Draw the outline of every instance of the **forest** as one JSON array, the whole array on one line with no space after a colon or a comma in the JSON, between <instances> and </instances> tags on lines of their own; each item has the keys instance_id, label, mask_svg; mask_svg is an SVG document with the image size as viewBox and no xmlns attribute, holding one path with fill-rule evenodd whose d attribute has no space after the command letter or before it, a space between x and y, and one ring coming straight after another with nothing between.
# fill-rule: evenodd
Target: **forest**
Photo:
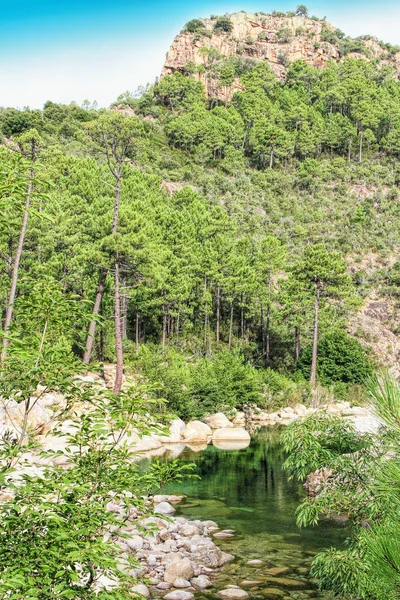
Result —
<instances>
[{"instance_id":1,"label":"forest","mask_svg":"<svg viewBox=\"0 0 400 600\"><path fill-rule=\"evenodd\" d=\"M351 325L366 298L374 295L392 302L395 315L387 327L396 335L400 263L395 256L400 240L400 82L390 67L351 56L320 70L298 60L288 66L285 82L277 79L266 63L208 56L210 76L226 87L238 76L242 86L228 103L207 97L204 86L188 73L177 72L135 92L124 92L108 110L90 103L62 105L47 101L42 110L0 108L0 255L0 301L2 309L1 398L19 398L30 411L30 399L37 389L59 390L71 400L92 400L96 412L82 417L83 428L71 434L71 447L90 448L86 456L77 455L71 472L56 468L42 481L28 477L9 509L0 509L5 535L0 535L0 593L2 598L129 598L131 588L98 593L93 587L96 569L118 572L118 553L107 554L100 531L118 523L118 515L105 512L110 493L153 493L171 480L180 480L188 466L156 462L145 477L128 467L114 470L112 465L125 460L123 450L106 436L103 422L126 428L133 423L147 432L146 415L154 410L165 423L172 415L187 421L221 411L227 414L253 406L274 411L289 404L336 400L370 403L373 375L388 365L373 350L366 332ZM398 429L399 394L392 381L383 389L375 386L373 395L389 427L382 447L366 436L358 438L344 424L312 417L289 426L284 437L289 473L301 480L313 470L329 467L339 474L336 487L318 502L300 506L299 525L315 524L325 513L349 512L359 534L348 552L330 551L317 558L312 571L324 586L348 598L397 599L399 551L394 538L390 543L391 560L385 562L385 551L398 493L398 472L389 460L375 488L368 476L380 470ZM116 365L114 388L100 401L72 382L75 374L102 370L109 362ZM25 430L17 442L9 440L1 446L0 484L3 489L24 447ZM75 531L63 568L56 563L70 527ZM370 577L373 557L378 555L385 580ZM134 393L123 386L127 375L140 381ZM64 499L55 511L50 499L55 488ZM365 257L378 255L377 268L365 269ZM128 497L126 504L146 512L142 501ZM47 555L34 536L45 531ZM361 577L350 576L350 564L356 564ZM364 521L380 523L370 529L361 530ZM36 541L26 548L26 530ZM22 576L16 559L27 564Z\"/></svg>"}]
</instances>

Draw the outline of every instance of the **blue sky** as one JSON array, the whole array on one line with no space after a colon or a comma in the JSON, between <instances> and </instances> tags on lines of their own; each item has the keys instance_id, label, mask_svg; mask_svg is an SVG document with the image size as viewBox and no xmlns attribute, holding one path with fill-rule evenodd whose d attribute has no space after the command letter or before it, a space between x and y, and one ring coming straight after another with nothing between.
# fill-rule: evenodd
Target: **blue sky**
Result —
<instances>
[{"instance_id":1,"label":"blue sky","mask_svg":"<svg viewBox=\"0 0 400 600\"><path fill-rule=\"evenodd\" d=\"M46 100L69 103L72 99L80 103L86 99L95 100L102 106L107 106L121 93L153 81L160 72L168 47L185 22L192 18L242 10L270 12L274 10L294 10L297 3L280 0L196 0L179 1L175 0L150 0L139 3L129 0L0 0L0 106L10 106L40 108ZM316 0L306 3L311 13L323 17L352 36L369 33L394 44L400 44L400 5L398 0L384 0L380 3L370 0Z\"/></svg>"}]
</instances>

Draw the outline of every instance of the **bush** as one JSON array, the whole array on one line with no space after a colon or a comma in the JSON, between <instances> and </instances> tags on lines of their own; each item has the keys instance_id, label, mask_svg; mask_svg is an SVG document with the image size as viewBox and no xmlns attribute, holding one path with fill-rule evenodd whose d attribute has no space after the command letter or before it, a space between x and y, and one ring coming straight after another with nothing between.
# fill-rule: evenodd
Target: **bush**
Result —
<instances>
[{"instance_id":1,"label":"bush","mask_svg":"<svg viewBox=\"0 0 400 600\"><path fill-rule=\"evenodd\" d=\"M202 20L198 19L193 19L187 23L186 24L183 29L184 32L188 32L193 33L197 32L203 29L204 28L204 24Z\"/></svg>"},{"instance_id":2,"label":"bush","mask_svg":"<svg viewBox=\"0 0 400 600\"><path fill-rule=\"evenodd\" d=\"M219 32L231 33L233 26L228 16L224 16L222 17L218 17L215 24L214 25L214 31Z\"/></svg>"},{"instance_id":3,"label":"bush","mask_svg":"<svg viewBox=\"0 0 400 600\"><path fill-rule=\"evenodd\" d=\"M364 383L373 373L373 367L371 362L362 346L356 339L352 338L344 331L336 331L327 335L318 342L318 353L317 374L322 384L327 385L338 382L351 383ZM302 352L299 362L299 368L306 378L309 376L312 356L312 345L310 344Z\"/></svg>"},{"instance_id":4,"label":"bush","mask_svg":"<svg viewBox=\"0 0 400 600\"><path fill-rule=\"evenodd\" d=\"M290 29L286 28L281 28L276 32L276 36L279 41L280 42L285 43L289 42L289 41L291 37L291 33Z\"/></svg>"}]
</instances>

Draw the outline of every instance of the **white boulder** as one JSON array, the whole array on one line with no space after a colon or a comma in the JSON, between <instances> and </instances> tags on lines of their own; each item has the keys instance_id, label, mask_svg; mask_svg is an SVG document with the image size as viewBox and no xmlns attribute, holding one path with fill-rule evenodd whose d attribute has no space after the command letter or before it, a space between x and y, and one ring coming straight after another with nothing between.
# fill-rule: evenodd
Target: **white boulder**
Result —
<instances>
[{"instance_id":1,"label":"white boulder","mask_svg":"<svg viewBox=\"0 0 400 600\"><path fill-rule=\"evenodd\" d=\"M186 580L190 580L194 575L194 570L191 561L186 557L169 565L165 572L164 577L165 581L173 584L178 578L182 578Z\"/></svg>"},{"instance_id":2,"label":"white boulder","mask_svg":"<svg viewBox=\"0 0 400 600\"><path fill-rule=\"evenodd\" d=\"M201 444L207 443L212 436L212 431L210 427L206 424L200 421L195 420L188 423L185 428L183 432L182 436L185 442L194 444L197 443Z\"/></svg>"},{"instance_id":3,"label":"white boulder","mask_svg":"<svg viewBox=\"0 0 400 600\"><path fill-rule=\"evenodd\" d=\"M205 418L204 422L212 429L228 428L232 428L234 426L233 425L230 421L226 416L226 415L220 412Z\"/></svg>"}]
</instances>

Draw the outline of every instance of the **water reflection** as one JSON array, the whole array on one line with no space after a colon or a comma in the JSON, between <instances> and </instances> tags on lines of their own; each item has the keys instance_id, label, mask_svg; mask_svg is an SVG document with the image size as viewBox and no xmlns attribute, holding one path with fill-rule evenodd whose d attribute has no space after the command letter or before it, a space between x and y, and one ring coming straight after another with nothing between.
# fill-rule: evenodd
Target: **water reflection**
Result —
<instances>
[{"instance_id":1,"label":"water reflection","mask_svg":"<svg viewBox=\"0 0 400 600\"><path fill-rule=\"evenodd\" d=\"M346 530L335 523L324 521L316 528L298 529L295 522L295 511L304 495L303 486L290 480L282 469L284 458L279 429L270 427L262 430L252 438L250 446L244 449L227 450L209 446L199 453L186 448L180 455L179 461L195 463L200 480L188 480L179 487L175 484L163 490L167 493L185 493L188 501L179 507L179 513L190 519L213 519L223 528L236 530L236 537L216 542L219 546L238 557L236 562L224 568L218 578L220 588L227 583L240 584L242 580L258 579L263 583L260 590L255 586L252 594L262 593L264 598L272 585L281 590L281 598L327 598L316 591L315 584L308 579L309 564L316 552L331 545L342 546L346 536ZM268 569L281 565L289 569L291 578L295 578L302 590L288 588L277 578L270 581ZM248 560L260 559L266 563L255 568L247 566Z\"/></svg>"}]
</instances>

